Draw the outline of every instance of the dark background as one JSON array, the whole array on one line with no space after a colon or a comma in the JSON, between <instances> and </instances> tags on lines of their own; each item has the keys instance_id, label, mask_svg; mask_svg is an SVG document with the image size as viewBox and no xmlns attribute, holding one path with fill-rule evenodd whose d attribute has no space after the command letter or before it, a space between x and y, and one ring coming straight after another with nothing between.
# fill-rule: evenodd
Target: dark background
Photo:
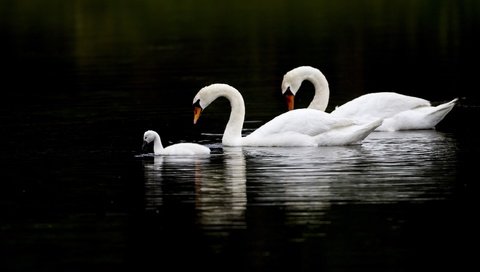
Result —
<instances>
[{"instance_id":1,"label":"dark background","mask_svg":"<svg viewBox=\"0 0 480 272\"><path fill-rule=\"evenodd\" d=\"M476 80L477 63L479 59L477 32L479 24L479 4L475 1L340 1L333 3L326 1L173 1L5 1L1 4L0 27L3 70L2 76L3 94L2 105L4 122L10 132L6 141L20 137L17 133L30 129L27 125L41 126L43 122L77 122L80 134L85 119L106 122L96 129L112 126L114 134L134 134L119 130L121 123L115 123L115 119L138 118L138 128L174 124L181 130L190 130L190 100L201 87L214 82L225 82L253 95L246 95L247 118L267 120L285 110L279 91L283 74L299 65L315 66L325 73L330 84L331 98L328 110L364 93L380 91L394 91L426 98L437 104L459 96L463 105L477 106L479 102ZM300 92L298 106L307 105L313 91ZM165 105L178 109L173 118ZM51 138L46 131L31 132ZM46 108L51 112L41 115L37 112ZM148 117L149 109L155 109L156 113ZM129 125L130 131L137 130Z\"/></svg>"}]
</instances>

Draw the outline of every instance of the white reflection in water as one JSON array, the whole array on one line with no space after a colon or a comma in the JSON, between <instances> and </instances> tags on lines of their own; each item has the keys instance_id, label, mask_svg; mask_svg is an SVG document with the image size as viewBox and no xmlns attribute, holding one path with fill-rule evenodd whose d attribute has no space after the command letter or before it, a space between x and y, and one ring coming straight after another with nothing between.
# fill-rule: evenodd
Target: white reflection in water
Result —
<instances>
[{"instance_id":1,"label":"white reflection in water","mask_svg":"<svg viewBox=\"0 0 480 272\"><path fill-rule=\"evenodd\" d=\"M196 181L196 191L197 195L196 204L197 212L199 212L199 222L205 227L213 228L219 226L229 225L232 228L238 227L243 229L245 221L244 219L247 201L246 190L245 159L241 149L239 148L228 149L230 150L225 149L223 153L223 165L217 166L213 165L201 173L201 178Z\"/></svg>"},{"instance_id":2,"label":"white reflection in water","mask_svg":"<svg viewBox=\"0 0 480 272\"><path fill-rule=\"evenodd\" d=\"M332 205L348 203L392 203L425 201L446 198L452 194L456 168L456 141L448 135L433 130L429 131L395 132L374 132L361 145L311 148L260 147L225 148L207 158L155 158L154 163L145 165L147 208L154 208L164 204L162 199L176 197L181 202L194 201L199 221L202 226L209 228L221 227L227 225L231 227L244 227L247 206L275 206L284 208L288 220L296 223L307 222L323 225L326 214Z\"/></svg>"},{"instance_id":3,"label":"white reflection in water","mask_svg":"<svg viewBox=\"0 0 480 272\"><path fill-rule=\"evenodd\" d=\"M411 202L420 202L437 199L444 199L453 193L453 185L456 173L456 145L454 140L443 134L433 131L423 131L390 133L376 132L370 135L362 145L312 148L244 148L247 159L249 205L272 205L284 207L287 223L315 225L328 223L325 215L330 209L331 205L339 205L347 203L367 204Z\"/></svg>"},{"instance_id":4,"label":"white reflection in water","mask_svg":"<svg viewBox=\"0 0 480 272\"><path fill-rule=\"evenodd\" d=\"M185 156L153 156L152 154L153 160L144 160L145 178L145 186L146 206L147 210L154 210L163 204L166 195L181 198L183 201L195 198L195 194L191 192L190 183L196 184L200 178L201 168L210 161L207 156L199 156L195 157ZM165 187L169 191L165 192ZM179 186L171 186L174 184Z\"/></svg>"},{"instance_id":5,"label":"white reflection in water","mask_svg":"<svg viewBox=\"0 0 480 272\"><path fill-rule=\"evenodd\" d=\"M180 202L194 202L199 224L206 228L215 228L227 225L231 228L243 228L245 222L244 218L247 200L246 193L245 159L241 148L234 148L229 150L224 149L223 154L214 154L209 157L155 157L153 164L145 165L147 209L154 209L163 204L162 198L178 197ZM162 190L162 187L169 187L168 191ZM170 186L165 186L167 182Z\"/></svg>"},{"instance_id":6,"label":"white reflection in water","mask_svg":"<svg viewBox=\"0 0 480 272\"><path fill-rule=\"evenodd\" d=\"M451 181L455 178L456 154L455 141L441 133L433 131L398 132L392 133L376 132L370 135L362 145L352 146L308 148L250 148L245 150L248 155L249 168L248 172L257 174L251 175L255 189L249 187L249 191L258 191L256 201L268 205L277 202L295 205L314 205L346 202L379 203L377 202L420 201L438 198L443 198L451 192Z\"/></svg>"}]
</instances>

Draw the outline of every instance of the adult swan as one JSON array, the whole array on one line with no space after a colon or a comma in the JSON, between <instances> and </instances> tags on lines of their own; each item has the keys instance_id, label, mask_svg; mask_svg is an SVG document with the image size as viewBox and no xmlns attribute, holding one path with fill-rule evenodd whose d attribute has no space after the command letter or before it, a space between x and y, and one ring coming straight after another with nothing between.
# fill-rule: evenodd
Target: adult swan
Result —
<instances>
[{"instance_id":1,"label":"adult swan","mask_svg":"<svg viewBox=\"0 0 480 272\"><path fill-rule=\"evenodd\" d=\"M253 132L244 138L241 134L245 115L245 109L243 97L238 90L226 84L212 84L201 89L196 95L193 100L194 112L194 124L196 124L202 111L215 100L220 97L224 97L229 100L231 107L230 116L223 135L222 144L226 146L309 146L332 145L346 145L359 143L381 124L381 119L367 124L358 124L349 119L333 117L326 113L321 111L309 109L300 109L284 113L276 117Z\"/></svg>"},{"instance_id":2,"label":"adult swan","mask_svg":"<svg viewBox=\"0 0 480 272\"><path fill-rule=\"evenodd\" d=\"M449 102L433 107L430 102L424 99L400 94L392 92L378 92L363 95L348 102L336 108L331 114L333 117L354 118L359 121L367 123L379 118L383 119L383 124L375 130L379 131L415 130L418 129L432 129L447 115L454 106L458 99L456 98ZM329 95L329 90L328 83L325 77L318 69L308 66L302 66L294 69L285 74L282 83L282 92L286 98L289 110L294 109L294 97L304 80L310 81L315 86L315 94L308 108L324 111L328 105Z\"/></svg>"}]
</instances>

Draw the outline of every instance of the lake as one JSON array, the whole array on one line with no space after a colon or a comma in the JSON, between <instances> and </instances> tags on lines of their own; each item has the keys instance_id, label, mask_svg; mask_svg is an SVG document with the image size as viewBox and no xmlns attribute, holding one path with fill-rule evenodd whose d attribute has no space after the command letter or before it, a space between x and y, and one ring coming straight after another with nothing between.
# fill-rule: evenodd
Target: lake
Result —
<instances>
[{"instance_id":1,"label":"lake","mask_svg":"<svg viewBox=\"0 0 480 272\"><path fill-rule=\"evenodd\" d=\"M476 1L335 1L198 1L22 1L4 0L0 5L0 30L3 65L0 116L2 126L0 210L0 271L170 270L249 271L403 271L447 269L460 272L472 267L478 235L474 204L477 186L475 180L478 153L476 120L480 115L480 104L476 71L480 45L476 38L479 27L480 3ZM199 88L215 82L228 83L241 91L246 103L245 135L286 110L280 87L284 73L302 64L319 68L328 78L331 94L327 111L367 92L394 91L423 98L438 104L458 97L460 102L434 130L371 133L360 145L310 148L227 148L220 144L229 111L227 100L217 100L203 113L199 124L193 125L192 100ZM165 146L180 142L197 142L211 147L211 156L190 158L153 156L141 150L143 132L149 129L158 131ZM296 99L296 107L306 107L313 95L313 85L304 83Z\"/></svg>"}]
</instances>

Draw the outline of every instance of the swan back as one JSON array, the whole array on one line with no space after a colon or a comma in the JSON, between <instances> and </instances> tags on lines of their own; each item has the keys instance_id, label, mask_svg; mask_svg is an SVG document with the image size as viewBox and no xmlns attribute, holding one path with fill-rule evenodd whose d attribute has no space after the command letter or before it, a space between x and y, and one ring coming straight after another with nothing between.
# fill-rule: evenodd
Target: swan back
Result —
<instances>
[{"instance_id":1,"label":"swan back","mask_svg":"<svg viewBox=\"0 0 480 272\"><path fill-rule=\"evenodd\" d=\"M353 121L345 118L336 118L331 116L326 112L310 109L296 109L284 113L272 119L272 120L260 127L249 135L247 137L255 135L260 135L265 136L275 134L279 134L287 132L295 132L308 135L313 136L341 127L353 125Z\"/></svg>"},{"instance_id":2,"label":"swan back","mask_svg":"<svg viewBox=\"0 0 480 272\"><path fill-rule=\"evenodd\" d=\"M205 155L210 154L210 149L207 147L199 144L193 143L179 143L177 144L171 145L167 147L162 150L161 155Z\"/></svg>"},{"instance_id":3,"label":"swan back","mask_svg":"<svg viewBox=\"0 0 480 272\"><path fill-rule=\"evenodd\" d=\"M424 99L400 94L392 92L378 92L376 93L371 93L363 95L348 102L335 109L331 114L335 116L348 118L352 117L364 119L377 118L388 118L393 116L398 113L422 107L426 107L430 106L430 102Z\"/></svg>"},{"instance_id":4,"label":"swan back","mask_svg":"<svg viewBox=\"0 0 480 272\"><path fill-rule=\"evenodd\" d=\"M373 122L365 124L358 124L350 119L333 117L329 114L322 111L310 109L298 109L283 113L262 126L244 138L244 145L283 146L307 146L330 145L342 145L359 143L381 124L382 120L376 120Z\"/></svg>"}]
</instances>

